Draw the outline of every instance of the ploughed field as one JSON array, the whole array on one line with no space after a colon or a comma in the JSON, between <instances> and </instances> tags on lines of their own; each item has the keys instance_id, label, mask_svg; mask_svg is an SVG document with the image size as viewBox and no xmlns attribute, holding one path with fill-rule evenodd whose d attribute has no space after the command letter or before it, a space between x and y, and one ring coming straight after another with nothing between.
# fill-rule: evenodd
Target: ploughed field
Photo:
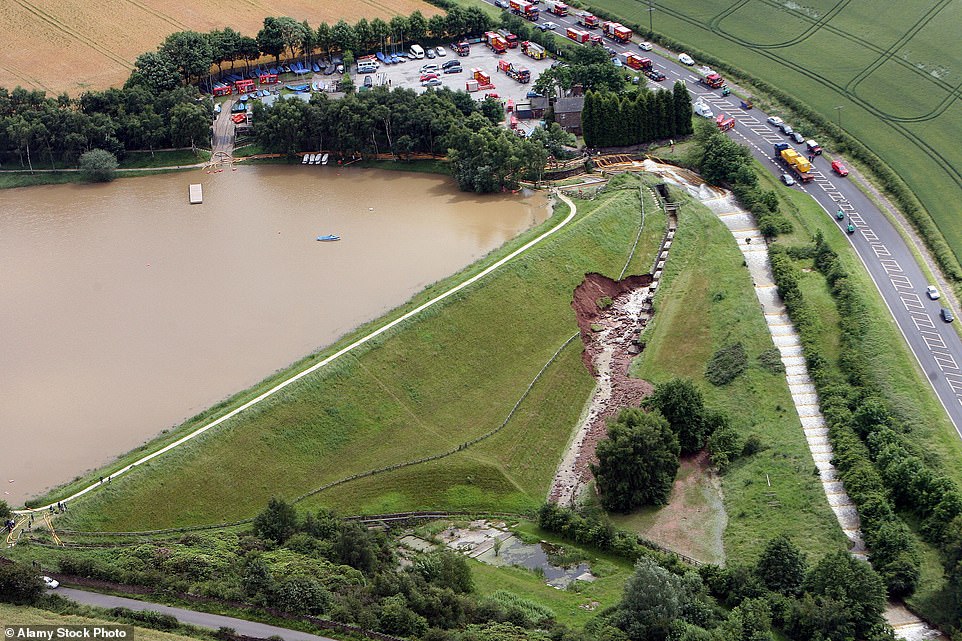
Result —
<instances>
[{"instance_id":1,"label":"ploughed field","mask_svg":"<svg viewBox=\"0 0 962 641\"><path fill-rule=\"evenodd\" d=\"M138 55L155 48L170 33L187 30L204 32L229 26L248 36L255 37L266 16L290 16L300 21L306 20L315 28L321 22L335 23L342 18L352 23L363 17L369 20L378 17L386 20L396 14L407 15L418 9L428 18L440 11L420 0L301 0L251 0L245 3L222 0L61 0L57 2L40 2L36 0L11 0L0 4L0 24L4 25L0 45L0 86L11 89L19 85L29 89L42 89L52 93L67 91L73 95L89 89L100 89L122 84L129 74Z\"/></svg>"},{"instance_id":2,"label":"ploughed field","mask_svg":"<svg viewBox=\"0 0 962 641\"><path fill-rule=\"evenodd\" d=\"M957 223L957 196L962 185L962 149L950 133L962 129L962 104L958 101L962 84L962 44L955 34L962 19L962 3L948 0L885 2L873 0L809 0L803 4L784 0L697 0L657 0L653 17L654 30L725 60L791 94L841 126L883 158L905 180L927 208L957 257L962 255L962 226ZM648 27L647 4L631 0L606 0L588 3L630 21ZM818 137L819 132L799 123L802 134Z\"/></svg>"}]
</instances>

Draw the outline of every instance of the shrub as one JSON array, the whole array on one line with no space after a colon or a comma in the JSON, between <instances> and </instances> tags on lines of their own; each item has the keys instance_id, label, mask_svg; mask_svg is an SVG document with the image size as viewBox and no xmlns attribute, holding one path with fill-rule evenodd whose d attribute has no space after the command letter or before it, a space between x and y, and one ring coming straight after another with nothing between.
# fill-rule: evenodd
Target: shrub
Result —
<instances>
[{"instance_id":1,"label":"shrub","mask_svg":"<svg viewBox=\"0 0 962 641\"><path fill-rule=\"evenodd\" d=\"M81 155L79 159L79 164L80 172L84 179L89 182L110 182L115 178L116 170L119 164L117 158L111 153L105 150L99 149L94 149Z\"/></svg>"},{"instance_id":2,"label":"shrub","mask_svg":"<svg viewBox=\"0 0 962 641\"><path fill-rule=\"evenodd\" d=\"M785 372L785 366L781 359L781 355L778 349L774 347L761 353L757 358L760 367L774 374L780 374Z\"/></svg>"},{"instance_id":3,"label":"shrub","mask_svg":"<svg viewBox=\"0 0 962 641\"><path fill-rule=\"evenodd\" d=\"M745 372L748 366L748 357L744 346L740 341L729 345L725 346L716 351L707 364L705 376L708 381L717 386L726 385Z\"/></svg>"}]
</instances>

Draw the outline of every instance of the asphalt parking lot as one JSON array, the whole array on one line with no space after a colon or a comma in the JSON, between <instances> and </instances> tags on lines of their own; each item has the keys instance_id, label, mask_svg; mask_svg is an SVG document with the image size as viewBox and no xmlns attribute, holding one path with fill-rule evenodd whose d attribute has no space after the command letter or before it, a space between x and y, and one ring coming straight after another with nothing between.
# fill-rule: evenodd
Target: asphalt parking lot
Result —
<instances>
[{"instance_id":1,"label":"asphalt parking lot","mask_svg":"<svg viewBox=\"0 0 962 641\"><path fill-rule=\"evenodd\" d=\"M472 79L472 71L476 68L488 74L495 88L472 94L478 99L483 99L486 93L496 93L501 99L512 99L516 103L526 98L527 92L533 90L533 84L542 71L550 67L552 60L548 58L536 60L523 54L520 47L509 49L505 54L497 55L487 46L481 43L471 44L470 55L460 58L447 46L443 47L447 55L433 59L411 60L398 64L389 65L381 64L377 72L373 74L354 74L355 85L359 87L363 84L365 75L371 75L376 85L380 80L392 87L414 88L419 93L428 90L420 84L420 68L426 64L436 64L440 68L443 63L452 60L460 60L463 72L451 74L438 73L443 85L454 90L465 90L467 81ZM531 73L531 83L521 84L497 71L498 61L502 59L529 69Z\"/></svg>"}]
</instances>

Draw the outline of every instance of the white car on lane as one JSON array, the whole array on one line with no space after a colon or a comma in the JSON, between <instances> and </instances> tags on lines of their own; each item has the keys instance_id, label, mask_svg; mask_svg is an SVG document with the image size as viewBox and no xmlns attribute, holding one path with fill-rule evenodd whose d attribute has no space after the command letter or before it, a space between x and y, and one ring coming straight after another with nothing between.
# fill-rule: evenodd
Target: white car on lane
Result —
<instances>
[{"instance_id":1,"label":"white car on lane","mask_svg":"<svg viewBox=\"0 0 962 641\"><path fill-rule=\"evenodd\" d=\"M695 63L693 59L686 53L683 53L678 56L679 61L684 64L692 67Z\"/></svg>"}]
</instances>

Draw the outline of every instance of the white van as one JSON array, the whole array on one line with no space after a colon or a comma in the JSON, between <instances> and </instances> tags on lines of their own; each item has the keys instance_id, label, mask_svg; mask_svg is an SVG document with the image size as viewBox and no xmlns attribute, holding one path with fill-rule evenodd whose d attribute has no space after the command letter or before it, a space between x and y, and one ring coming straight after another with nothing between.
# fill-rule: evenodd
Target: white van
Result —
<instances>
[{"instance_id":1,"label":"white van","mask_svg":"<svg viewBox=\"0 0 962 641\"><path fill-rule=\"evenodd\" d=\"M411 53L414 55L415 59L423 59L425 55L423 48L417 44L413 44L410 48Z\"/></svg>"}]
</instances>

